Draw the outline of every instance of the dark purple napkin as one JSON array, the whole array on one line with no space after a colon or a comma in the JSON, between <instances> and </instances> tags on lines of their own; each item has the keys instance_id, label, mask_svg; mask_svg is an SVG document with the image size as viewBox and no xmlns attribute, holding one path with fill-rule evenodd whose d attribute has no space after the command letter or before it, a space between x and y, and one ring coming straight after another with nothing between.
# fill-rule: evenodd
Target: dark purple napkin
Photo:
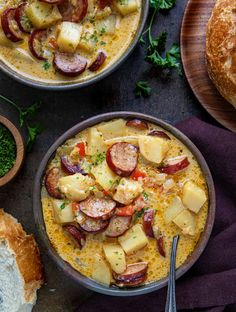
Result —
<instances>
[{"instance_id":1,"label":"dark purple napkin","mask_svg":"<svg viewBox=\"0 0 236 312\"><path fill-rule=\"evenodd\" d=\"M197 262L190 271L177 281L177 305L179 310L188 311L203 311L213 312L230 311L236 312L236 269L236 135L228 131L206 123L195 118L190 118L176 126L192 140L202 153L206 160L212 173L216 191L216 218L212 234L206 249ZM94 294L78 308L78 312L123 312L134 311L159 312L164 311L166 296L166 288L143 296L123 298Z\"/></svg>"}]
</instances>

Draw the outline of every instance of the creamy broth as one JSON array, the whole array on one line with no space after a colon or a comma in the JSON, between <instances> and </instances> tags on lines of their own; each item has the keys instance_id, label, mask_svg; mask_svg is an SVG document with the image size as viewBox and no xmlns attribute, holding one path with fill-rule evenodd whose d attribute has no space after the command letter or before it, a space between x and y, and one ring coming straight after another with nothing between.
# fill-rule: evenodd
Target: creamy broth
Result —
<instances>
[{"instance_id":1,"label":"creamy broth","mask_svg":"<svg viewBox=\"0 0 236 312\"><path fill-rule=\"evenodd\" d=\"M155 215L153 223L163 238L166 256L161 255L157 248L157 239L148 237L148 243L143 247L130 254L125 254L126 264L133 264L141 261L148 263L147 275L144 283L149 283L158 280L167 276L169 268L170 254L172 240L174 236L178 234L180 238L178 246L176 263L177 267L181 266L187 259L194 250L206 223L208 211L208 189L202 172L196 160L190 151L181 142L168 132L152 124L148 124L148 129L141 130L126 126L124 121L124 126L123 137L133 138L146 135L154 129L165 132L171 140L168 140L168 150L165 155L163 160L158 164L149 161L139 152L137 167L139 171L144 172L150 180L146 180L141 178L137 179L142 186L142 192L145 196L146 206L141 212L134 211L130 228L136 224L143 225L144 212L151 209L155 211ZM82 274L90 278L93 278L94 262L94 255L99 255L106 263L109 268L110 266L109 260L105 256L103 248L103 244L112 243L119 244L119 238L111 238L106 236L106 231L95 235L91 234L86 234L86 242L83 248L79 249L65 232L61 223L55 222L55 213L53 203L54 199L48 193L43 185L42 192L42 204L47 233L52 244L60 256ZM197 213L191 211L185 207L194 219L195 225L194 231L188 233L189 229L185 230L176 225L173 220L167 224L166 221L165 212L176 197L183 199L185 195L183 190L183 186L190 181L193 181L196 186L204 192L206 199ZM58 149L56 156L48 165L48 170L56 167L61 168L61 156L70 155L76 143L83 141L88 145L89 135L88 128L68 141ZM186 168L175 173L160 176L161 168L166 160L183 155L188 158L189 164ZM111 130L105 141L117 136L116 133L113 137ZM150 181L155 183L156 173L159 179L156 185L150 185ZM117 186L110 192L109 196L114 196L114 192L117 192ZM83 164L85 171L92 167ZM85 156L89 161L95 156ZM89 173L89 176L94 177L93 173ZM123 179L131 179L129 176ZM115 281L111 279L111 285ZM98 189L103 190L99 185ZM97 124L96 128L99 129Z\"/></svg>"},{"instance_id":2,"label":"creamy broth","mask_svg":"<svg viewBox=\"0 0 236 312\"><path fill-rule=\"evenodd\" d=\"M113 5L111 5L110 14L102 18L96 19L96 14L88 12L84 19L78 24L82 26L82 31L80 35L80 41L74 51L68 53L82 56L87 61L87 65L85 71L73 77L58 72L53 64L53 60L55 51L68 52L66 46L60 47L58 44L58 39L63 21L61 19L53 25L47 28L47 39L44 39L42 49L46 49L44 54L45 60L39 60L32 54L29 48L29 34L21 33L23 40L15 43L7 39L4 31L0 28L0 56L1 60L13 69L33 80L51 83L55 83L77 81L83 81L91 78L109 67L121 57L131 43L137 31L141 13L141 0L137 0L137 8L132 12L126 15L122 15ZM106 56L105 62L95 71L91 72L88 68L96 59L101 50ZM101 28L100 24L112 15L115 19L115 27L112 31L112 33L108 33L105 26ZM1 14L8 8L16 8L23 2L15 0L10 0L1 4ZM86 41L92 44L88 47L80 44ZM106 6L104 10L98 10L101 12L110 7ZM30 0L28 5L34 1ZM94 7L97 9L97 2ZM89 4L94 0L89 0Z\"/></svg>"}]
</instances>

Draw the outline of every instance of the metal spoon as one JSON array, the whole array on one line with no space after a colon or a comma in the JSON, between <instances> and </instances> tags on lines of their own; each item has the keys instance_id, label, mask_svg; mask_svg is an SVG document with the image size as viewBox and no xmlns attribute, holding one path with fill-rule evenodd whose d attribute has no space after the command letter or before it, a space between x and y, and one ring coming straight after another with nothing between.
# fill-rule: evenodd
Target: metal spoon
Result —
<instances>
[{"instance_id":1,"label":"metal spoon","mask_svg":"<svg viewBox=\"0 0 236 312\"><path fill-rule=\"evenodd\" d=\"M175 285L175 281L176 275L175 275L176 255L177 246L179 238L179 236L178 235L173 238L172 245L171 253L170 268L169 278L168 285L167 299L166 301L165 312L177 312L176 302Z\"/></svg>"}]
</instances>

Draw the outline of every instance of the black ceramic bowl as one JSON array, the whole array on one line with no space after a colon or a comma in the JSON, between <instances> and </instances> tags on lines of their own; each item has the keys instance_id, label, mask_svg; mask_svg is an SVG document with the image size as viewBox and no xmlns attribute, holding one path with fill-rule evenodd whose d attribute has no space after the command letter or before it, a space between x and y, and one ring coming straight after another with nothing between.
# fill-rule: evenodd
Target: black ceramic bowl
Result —
<instances>
[{"instance_id":1,"label":"black ceramic bowl","mask_svg":"<svg viewBox=\"0 0 236 312\"><path fill-rule=\"evenodd\" d=\"M89 79L79 82L66 82L66 80L59 82L51 82L45 81L47 82L38 81L36 77L33 79L28 76L14 70L14 67L7 65L7 63L0 59L0 70L1 70L14 79L24 84L41 89L52 90L66 90L79 88L84 87L97 82L104 78L110 74L118 68L128 57L134 49L137 44L142 33L148 15L149 5L149 0L142 0L141 15L138 27L135 34L133 39L128 47L122 55L110 66L106 69L100 73Z\"/></svg>"},{"instance_id":2,"label":"black ceramic bowl","mask_svg":"<svg viewBox=\"0 0 236 312\"><path fill-rule=\"evenodd\" d=\"M161 120L151 116L133 112L114 112L100 115L88 119L74 126L61 136L50 148L44 157L37 172L34 185L33 207L36 224L41 238L47 249L50 255L58 266L67 274L77 282L90 289L103 294L118 296L131 296L145 294L161 288L167 285L168 279L166 278L135 288L125 289L121 289L114 287L109 287L101 285L93 280L82 275L60 257L54 249L49 240L45 227L41 203L41 190L42 182L48 162L53 158L58 147L62 145L65 141L85 129L103 121L107 121L116 118L126 118L124 119L137 118L150 122L159 126L173 134L178 139L186 145L196 158L204 174L207 183L209 194L209 210L206 224L199 241L195 249L184 264L177 269L176 276L178 278L188 271L201 255L206 246L212 230L215 214L215 192L212 177L208 167L202 155L195 145L182 133L174 127Z\"/></svg>"}]
</instances>

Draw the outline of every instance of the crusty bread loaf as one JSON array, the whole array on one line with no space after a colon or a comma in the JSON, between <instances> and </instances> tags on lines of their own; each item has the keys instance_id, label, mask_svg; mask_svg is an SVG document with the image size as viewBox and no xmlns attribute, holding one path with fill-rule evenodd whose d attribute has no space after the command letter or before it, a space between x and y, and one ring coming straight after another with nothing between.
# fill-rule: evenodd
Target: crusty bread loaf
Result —
<instances>
[{"instance_id":1,"label":"crusty bread loaf","mask_svg":"<svg viewBox=\"0 0 236 312\"><path fill-rule=\"evenodd\" d=\"M42 268L38 248L33 236L34 235L27 235L26 233L16 219L11 216L0 209L0 312L30 312L36 301L37 295L37 289L39 289L43 282Z\"/></svg>"},{"instance_id":2,"label":"crusty bread loaf","mask_svg":"<svg viewBox=\"0 0 236 312\"><path fill-rule=\"evenodd\" d=\"M208 72L210 77L223 97L231 103L236 108L236 0L217 0L207 27L206 42L206 55Z\"/></svg>"}]
</instances>

